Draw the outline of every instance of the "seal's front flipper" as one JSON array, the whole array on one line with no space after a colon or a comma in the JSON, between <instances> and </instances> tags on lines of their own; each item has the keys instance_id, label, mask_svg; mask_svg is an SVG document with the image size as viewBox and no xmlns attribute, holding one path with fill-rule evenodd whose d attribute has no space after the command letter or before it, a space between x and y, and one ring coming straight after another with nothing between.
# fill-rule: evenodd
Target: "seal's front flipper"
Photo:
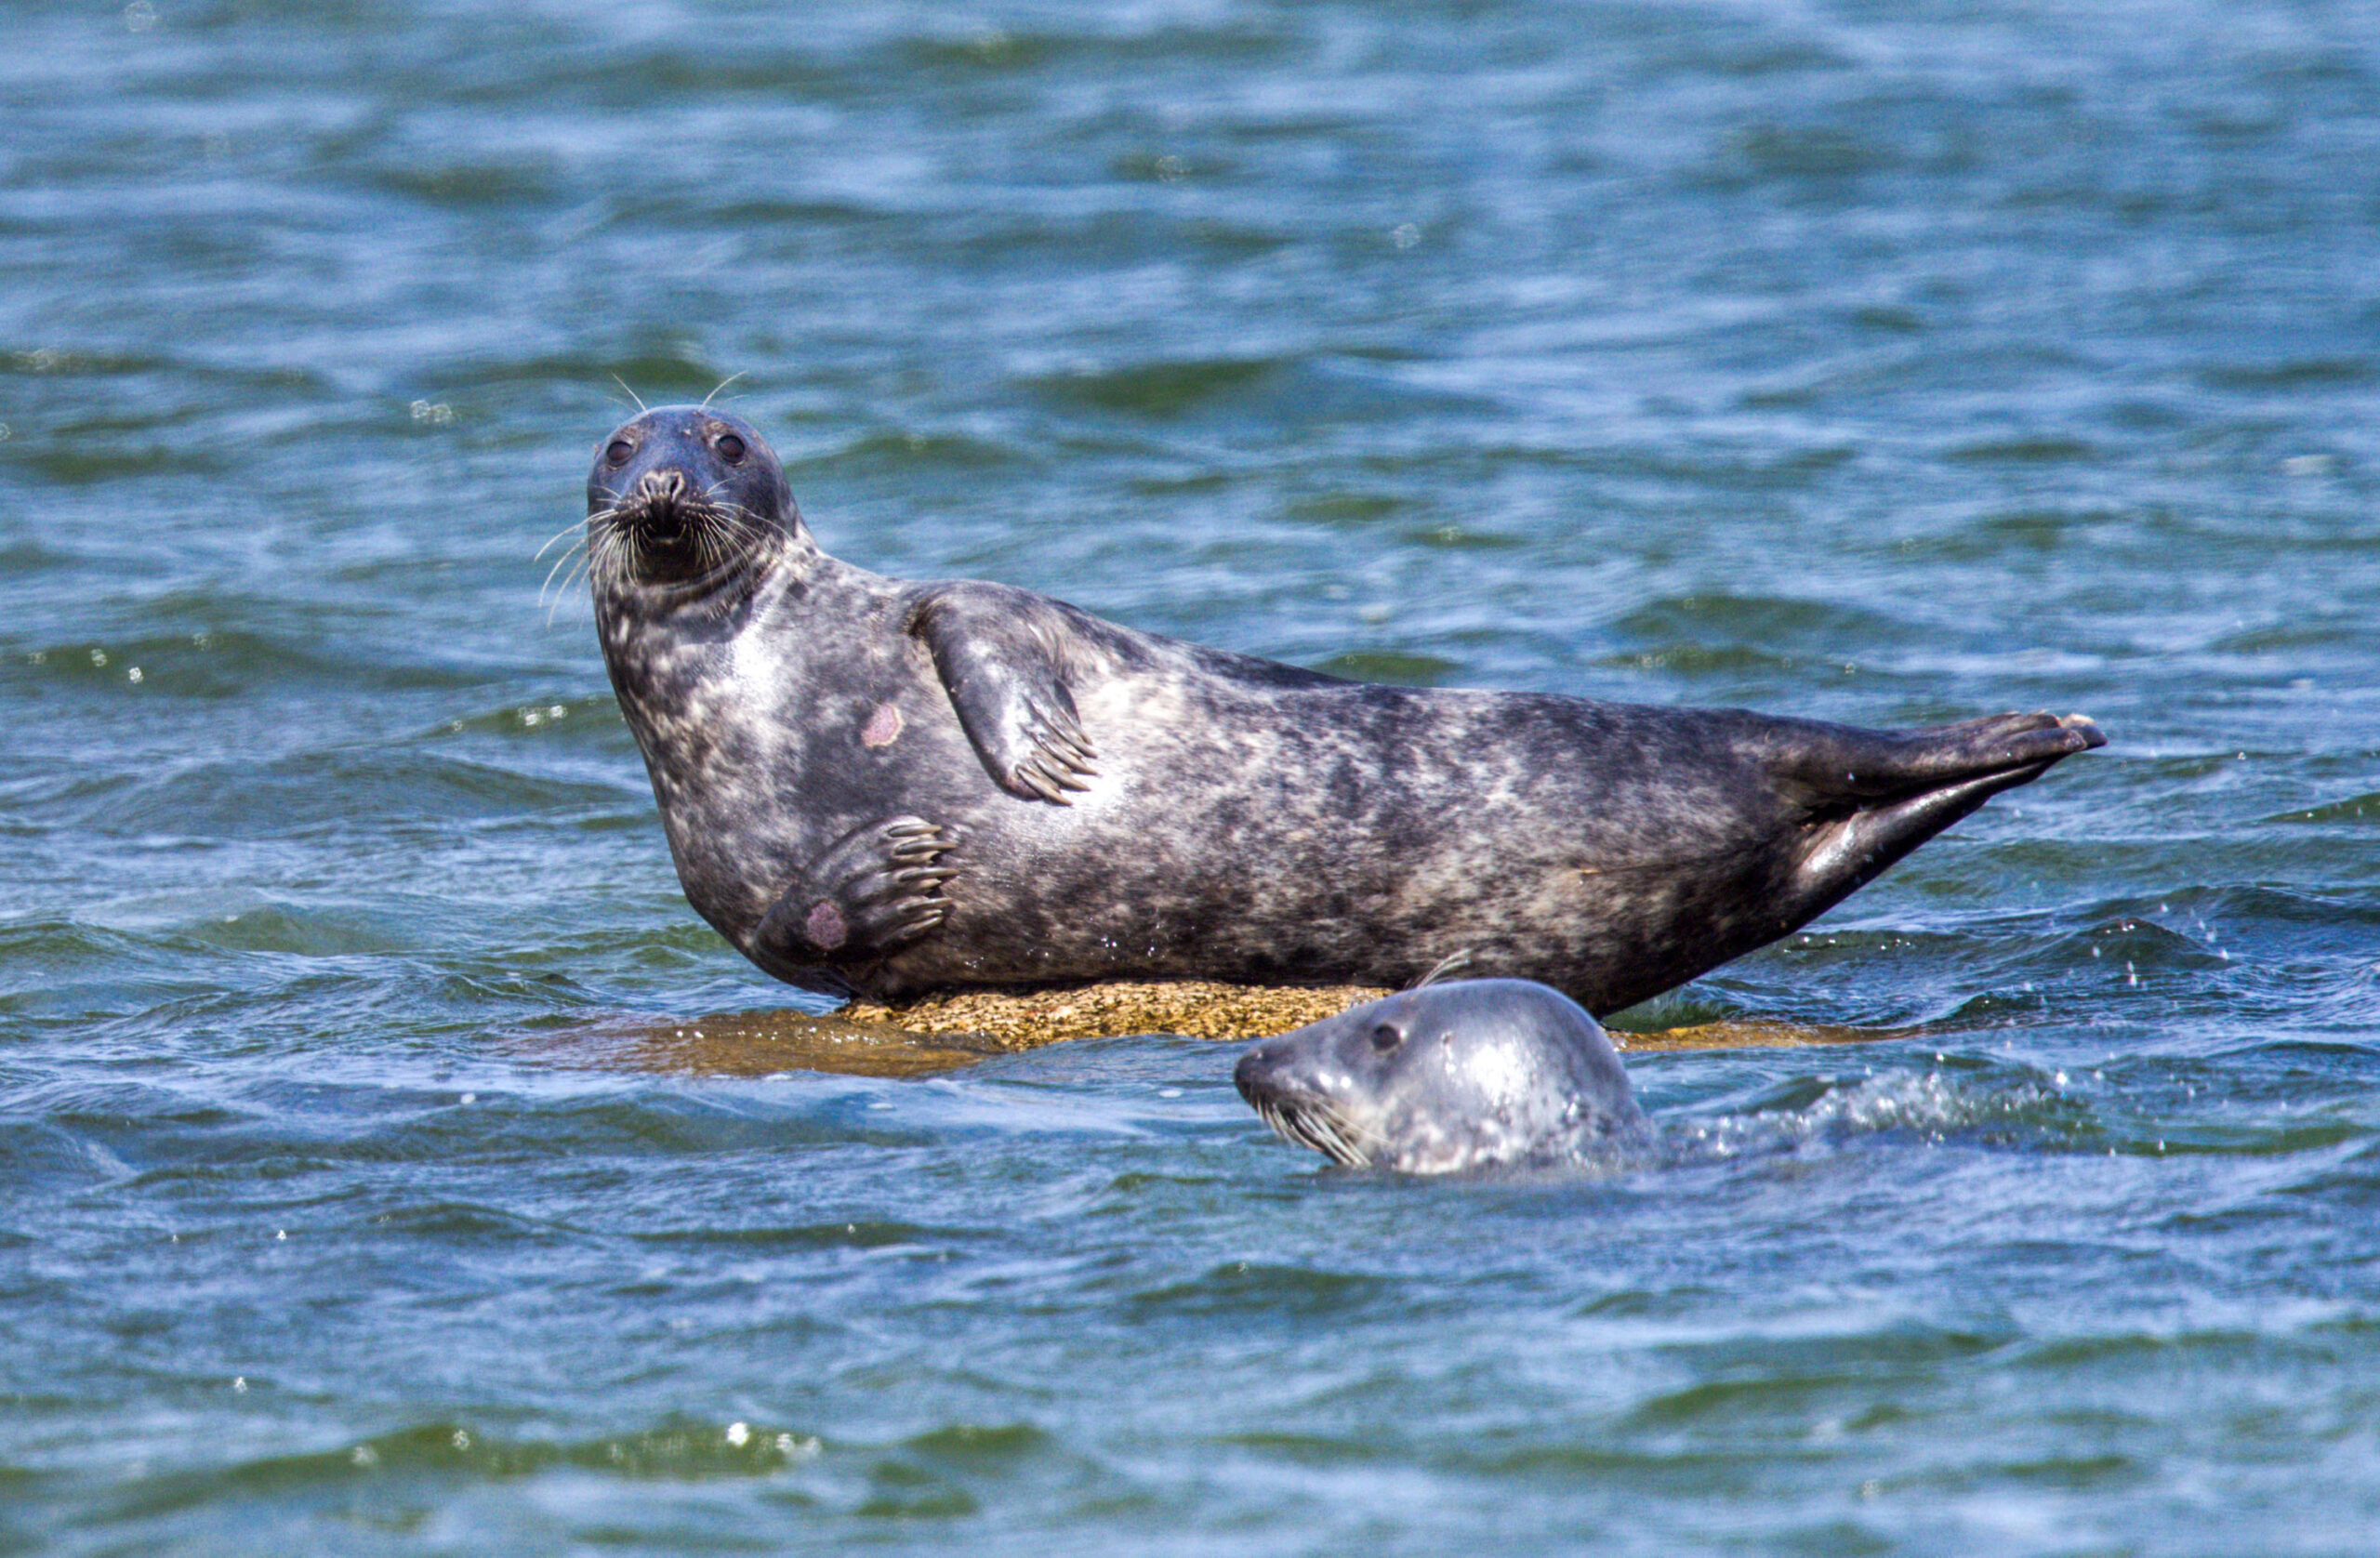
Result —
<instances>
[{"instance_id":1,"label":"seal's front flipper","mask_svg":"<svg viewBox=\"0 0 2380 1558\"><path fill-rule=\"evenodd\" d=\"M938 586L923 593L909 616L909 630L927 646L963 729L992 778L1003 789L1022 799L1070 804L1065 792L1088 790L1096 753L1079 720L1064 675L1071 631L1059 608L1040 598L1002 587L970 583Z\"/></svg>"},{"instance_id":2,"label":"seal's front flipper","mask_svg":"<svg viewBox=\"0 0 2380 1558\"><path fill-rule=\"evenodd\" d=\"M784 893L755 928L746 951L765 969L807 969L864 962L889 955L941 926L950 905L941 888L958 870L940 860L958 841L949 831L917 817L899 816L864 825L838 841Z\"/></svg>"}]
</instances>

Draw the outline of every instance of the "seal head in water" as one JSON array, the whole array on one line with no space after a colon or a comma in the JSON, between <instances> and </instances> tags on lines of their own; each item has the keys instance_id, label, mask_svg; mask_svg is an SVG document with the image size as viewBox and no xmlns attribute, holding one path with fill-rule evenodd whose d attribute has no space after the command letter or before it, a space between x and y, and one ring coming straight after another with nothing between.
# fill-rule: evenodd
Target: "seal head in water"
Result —
<instances>
[{"instance_id":1,"label":"seal head in water","mask_svg":"<svg viewBox=\"0 0 2380 1558\"><path fill-rule=\"evenodd\" d=\"M705 407L665 407L641 414L603 442L589 470L588 541L597 629L613 684L650 772L681 880L694 908L764 970L811 988L893 998L932 990L1162 978L1403 986L1459 948L1480 972L1540 978L1598 1013L1631 1005L1796 929L1994 795L2103 740L2087 720L2028 713L1906 733L1721 710L1638 706L1553 695L1374 686L1135 631L1029 591L985 582L902 582L835 561L813 542L767 442L744 419Z\"/></svg>"},{"instance_id":2,"label":"seal head in water","mask_svg":"<svg viewBox=\"0 0 2380 1558\"><path fill-rule=\"evenodd\" d=\"M1508 978L1439 983L1375 1001L1250 1047L1236 1065L1235 1081L1240 1093L1280 1135L1344 1165L1426 1174L1494 1167L1606 1162L1650 1143L1650 1131L1610 1039L1585 1010L1545 984Z\"/></svg>"}]
</instances>

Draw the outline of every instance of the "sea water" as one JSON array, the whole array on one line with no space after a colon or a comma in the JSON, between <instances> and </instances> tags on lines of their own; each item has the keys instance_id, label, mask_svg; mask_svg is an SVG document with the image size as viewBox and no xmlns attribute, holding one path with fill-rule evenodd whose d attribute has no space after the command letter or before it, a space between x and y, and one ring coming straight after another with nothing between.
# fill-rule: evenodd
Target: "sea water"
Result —
<instances>
[{"instance_id":1,"label":"sea water","mask_svg":"<svg viewBox=\"0 0 2380 1558\"><path fill-rule=\"evenodd\" d=\"M2380 1548L2380 18L2361 4L1357 4L1343 0L828 7L113 0L0 7L0 1551L110 1552L2361 1553ZM882 573L1002 579L1138 627L1348 675L1921 725L2011 708L2091 713L2112 743L1998 800L1805 931L1619 1020L1622 1031L1728 1020L1860 1031L1870 1043L1632 1056L1634 1082L1675 1150L1659 1168L1563 1181L1421 1182L1334 1169L1273 1138L1231 1090L1232 1047L1162 1035L1074 1044L908 1077L835 1075L677 1044L707 1015L824 1005L759 975L686 907L567 561L590 453L633 406L714 392L774 440L822 544Z\"/></svg>"}]
</instances>

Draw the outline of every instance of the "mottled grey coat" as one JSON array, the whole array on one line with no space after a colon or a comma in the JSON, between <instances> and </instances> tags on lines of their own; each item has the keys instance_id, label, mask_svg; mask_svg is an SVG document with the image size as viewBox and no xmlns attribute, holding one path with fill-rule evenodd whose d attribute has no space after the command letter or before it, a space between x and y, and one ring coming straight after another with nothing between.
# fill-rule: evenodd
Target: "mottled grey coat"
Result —
<instances>
[{"instance_id":1,"label":"mottled grey coat","mask_svg":"<svg viewBox=\"0 0 2380 1558\"><path fill-rule=\"evenodd\" d=\"M1648 707L1536 694L1367 685L1138 632L1012 587L889 580L826 557L802 525L774 456L748 423L716 411L677 406L646 412L607 440L589 477L589 551L599 635L616 693L649 768L681 878L694 906L758 965L794 984L891 997L937 988L1144 978L1403 984L1459 950L1476 972L1539 978L1602 1013L1637 1002L1797 928L1990 797L2101 741L2086 720L2011 715L1917 733L1879 732L1734 711Z\"/></svg>"}]
</instances>

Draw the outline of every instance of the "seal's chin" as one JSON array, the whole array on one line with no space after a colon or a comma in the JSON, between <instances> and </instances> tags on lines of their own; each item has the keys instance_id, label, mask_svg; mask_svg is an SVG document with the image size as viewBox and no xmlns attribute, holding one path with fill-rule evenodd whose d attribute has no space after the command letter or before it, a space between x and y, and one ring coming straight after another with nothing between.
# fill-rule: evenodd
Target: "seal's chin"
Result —
<instances>
[{"instance_id":1,"label":"seal's chin","mask_svg":"<svg viewBox=\"0 0 2380 1558\"><path fill-rule=\"evenodd\" d=\"M1372 1161L1361 1142L1364 1134L1352 1122L1326 1103L1295 1102L1276 1095L1248 1099L1261 1118L1287 1141L1320 1152L1344 1167L1363 1168Z\"/></svg>"}]
</instances>

